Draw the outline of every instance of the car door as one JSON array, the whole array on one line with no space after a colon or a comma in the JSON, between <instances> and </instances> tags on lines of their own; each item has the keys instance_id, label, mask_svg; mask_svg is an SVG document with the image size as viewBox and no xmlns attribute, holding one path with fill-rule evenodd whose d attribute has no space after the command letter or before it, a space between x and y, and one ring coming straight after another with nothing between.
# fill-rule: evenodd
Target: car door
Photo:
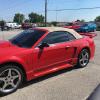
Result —
<instances>
[{"instance_id":1,"label":"car door","mask_svg":"<svg viewBox=\"0 0 100 100\"><path fill-rule=\"evenodd\" d=\"M42 40L40 44L43 42L45 42L49 44L49 47L44 47L46 48L41 49L37 47L35 48L34 53L34 63L35 61L34 65L36 70L41 70L49 67L53 67L55 65L59 66L63 64L67 64L70 59L71 61L71 59L73 56L74 52L74 48L73 48L71 43L69 41L68 34L65 32L61 31L59 32L54 32L50 33Z\"/></svg>"}]
</instances>

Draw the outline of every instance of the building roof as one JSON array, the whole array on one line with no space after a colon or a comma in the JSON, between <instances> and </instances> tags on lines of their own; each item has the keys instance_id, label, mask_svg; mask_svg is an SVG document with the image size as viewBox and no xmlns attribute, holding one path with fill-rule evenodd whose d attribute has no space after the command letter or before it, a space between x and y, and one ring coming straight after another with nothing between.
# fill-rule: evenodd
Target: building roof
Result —
<instances>
[{"instance_id":1,"label":"building roof","mask_svg":"<svg viewBox=\"0 0 100 100\"><path fill-rule=\"evenodd\" d=\"M65 28L61 27L37 27L40 29L44 29L50 31L48 32L60 31L64 31L68 32L72 34L76 37L76 39L82 38L82 36L78 33L72 29Z\"/></svg>"}]
</instances>

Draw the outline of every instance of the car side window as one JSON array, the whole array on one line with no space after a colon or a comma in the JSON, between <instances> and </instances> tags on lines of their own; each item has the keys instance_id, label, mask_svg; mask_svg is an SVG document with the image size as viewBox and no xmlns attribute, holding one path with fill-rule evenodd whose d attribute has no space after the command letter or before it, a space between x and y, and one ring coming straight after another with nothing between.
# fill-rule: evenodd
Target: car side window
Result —
<instances>
[{"instance_id":1,"label":"car side window","mask_svg":"<svg viewBox=\"0 0 100 100\"><path fill-rule=\"evenodd\" d=\"M72 40L76 39L75 38L73 35L67 32L63 31L55 31L57 32L52 32L47 35L43 40L42 42L45 42L49 44L52 44L66 42Z\"/></svg>"},{"instance_id":2,"label":"car side window","mask_svg":"<svg viewBox=\"0 0 100 100\"><path fill-rule=\"evenodd\" d=\"M76 39L72 34L67 32L69 40L70 41L71 40L75 40Z\"/></svg>"}]
</instances>

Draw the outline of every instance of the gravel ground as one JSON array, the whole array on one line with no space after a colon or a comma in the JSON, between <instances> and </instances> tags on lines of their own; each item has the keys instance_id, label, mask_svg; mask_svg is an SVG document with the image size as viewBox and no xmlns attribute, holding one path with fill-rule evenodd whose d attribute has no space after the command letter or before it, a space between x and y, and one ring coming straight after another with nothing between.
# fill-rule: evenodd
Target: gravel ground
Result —
<instances>
[{"instance_id":1,"label":"gravel ground","mask_svg":"<svg viewBox=\"0 0 100 100\"><path fill-rule=\"evenodd\" d=\"M64 70L39 78L26 83L23 87L17 90L16 92L4 97L0 97L0 100L86 100L86 99L96 87L96 86L100 84L100 60L99 62L100 56L100 32L97 32L98 36L95 38L96 48L96 52L94 60L90 62L86 68L78 69L72 69ZM21 32L21 30L15 30L17 31L2 32L4 33L0 32L0 39L8 39L13 36L17 33Z\"/></svg>"}]
</instances>

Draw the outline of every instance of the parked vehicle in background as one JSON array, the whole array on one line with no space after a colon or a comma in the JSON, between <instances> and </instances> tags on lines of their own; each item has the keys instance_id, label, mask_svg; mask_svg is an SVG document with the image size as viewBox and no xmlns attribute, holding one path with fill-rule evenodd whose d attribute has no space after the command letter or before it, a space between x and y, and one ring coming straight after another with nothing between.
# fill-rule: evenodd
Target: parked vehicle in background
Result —
<instances>
[{"instance_id":1,"label":"parked vehicle in background","mask_svg":"<svg viewBox=\"0 0 100 100\"><path fill-rule=\"evenodd\" d=\"M64 28L75 29L73 30L79 29L81 25L77 23L68 23L64 26Z\"/></svg>"},{"instance_id":2,"label":"parked vehicle in background","mask_svg":"<svg viewBox=\"0 0 100 100\"><path fill-rule=\"evenodd\" d=\"M21 27L21 25L17 24L16 23L15 29L20 29Z\"/></svg>"},{"instance_id":3,"label":"parked vehicle in background","mask_svg":"<svg viewBox=\"0 0 100 100\"><path fill-rule=\"evenodd\" d=\"M95 31L97 27L95 23L86 23L84 24L77 29L74 29L78 32L94 32Z\"/></svg>"},{"instance_id":4,"label":"parked vehicle in background","mask_svg":"<svg viewBox=\"0 0 100 100\"><path fill-rule=\"evenodd\" d=\"M17 29L21 28L21 25L20 25L16 23L13 23L9 22L11 23L6 23L6 25L5 26L9 29Z\"/></svg>"},{"instance_id":5,"label":"parked vehicle in background","mask_svg":"<svg viewBox=\"0 0 100 100\"><path fill-rule=\"evenodd\" d=\"M3 31L5 27L5 21L1 20L3 21L0 21L0 30Z\"/></svg>"},{"instance_id":6,"label":"parked vehicle in background","mask_svg":"<svg viewBox=\"0 0 100 100\"><path fill-rule=\"evenodd\" d=\"M32 28L32 24L30 23L23 23L22 25L22 29L26 30L27 29Z\"/></svg>"}]
</instances>

